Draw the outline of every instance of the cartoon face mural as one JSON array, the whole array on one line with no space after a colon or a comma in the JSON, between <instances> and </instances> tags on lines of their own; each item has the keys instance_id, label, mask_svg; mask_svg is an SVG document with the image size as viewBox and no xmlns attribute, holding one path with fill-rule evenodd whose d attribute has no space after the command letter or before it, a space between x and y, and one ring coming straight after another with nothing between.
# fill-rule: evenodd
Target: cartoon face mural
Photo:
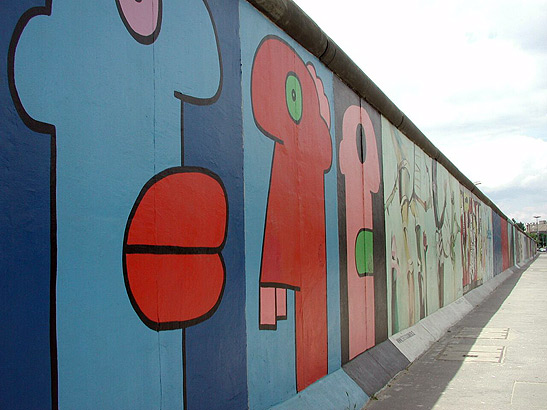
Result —
<instances>
[{"instance_id":1,"label":"cartoon face mural","mask_svg":"<svg viewBox=\"0 0 547 410\"><path fill-rule=\"evenodd\" d=\"M0 245L0 306L6 331L0 333L0 409L50 408L79 409L270 408L302 391L296 402L316 389L304 389L330 372L318 385L345 383L364 401L367 397L340 367L352 358L463 294L463 259L467 270L467 289L531 255L530 240L470 193L460 189L459 182L301 46L244 0L98 0L91 2L44 0L5 0L0 7L8 70L0 75L2 137L0 141ZM493 269L493 244L501 260Z\"/></svg>"},{"instance_id":2,"label":"cartoon face mural","mask_svg":"<svg viewBox=\"0 0 547 410\"><path fill-rule=\"evenodd\" d=\"M347 287L349 360L375 345L375 326L374 271L372 194L377 193L380 186L380 175L377 144L373 124L367 112L363 107L352 105L346 109L343 118L343 135L340 143L339 156L340 171L344 175L346 212Z\"/></svg>"},{"instance_id":3,"label":"cartoon face mural","mask_svg":"<svg viewBox=\"0 0 547 410\"><path fill-rule=\"evenodd\" d=\"M327 301L325 207L325 193L324 174L330 169L332 158L332 146L329 132L330 120L329 103L324 93L322 83L311 64L306 65L291 47L279 38L271 36L265 38L257 49L252 68L251 93L253 111L256 124L266 136L276 141L272 162L270 186L265 224L260 279L260 328L275 330L277 321L286 317L286 289L295 290L296 352L296 367L297 389L301 390L318 379L327 374Z\"/></svg>"},{"instance_id":4,"label":"cartoon face mural","mask_svg":"<svg viewBox=\"0 0 547 410\"><path fill-rule=\"evenodd\" d=\"M381 116L365 101L357 97L353 91L339 79L334 80L336 127L336 140L338 164L337 175L340 261L340 307L341 329L341 363L346 363L367 349L385 340L388 336L385 257L384 210L381 158L382 154L381 127Z\"/></svg>"},{"instance_id":5,"label":"cartoon face mural","mask_svg":"<svg viewBox=\"0 0 547 410\"><path fill-rule=\"evenodd\" d=\"M57 285L51 321L56 368L52 370L53 407L83 408L82 402L98 408L121 402L132 408L134 399L149 409L160 403L180 408L186 379L179 364L185 360L166 360L183 354L185 334L170 332L161 337L143 324L157 331L188 327L209 318L218 307L225 284L225 267L221 252L227 238L227 193L218 175L204 168L184 166L185 104L208 105L219 99L223 80L218 38L208 4L201 0L164 3L160 0L100 2L78 6L77 13L70 1L56 0L42 8L34 9L23 16L13 37L12 96L20 115L32 129L51 134L55 145L52 184L54 195L52 244L57 256L52 263L52 277ZM144 363L150 364L148 380L136 380ZM141 322L127 309L131 307L124 287ZM166 384L157 384L161 374Z\"/></svg>"}]
</instances>

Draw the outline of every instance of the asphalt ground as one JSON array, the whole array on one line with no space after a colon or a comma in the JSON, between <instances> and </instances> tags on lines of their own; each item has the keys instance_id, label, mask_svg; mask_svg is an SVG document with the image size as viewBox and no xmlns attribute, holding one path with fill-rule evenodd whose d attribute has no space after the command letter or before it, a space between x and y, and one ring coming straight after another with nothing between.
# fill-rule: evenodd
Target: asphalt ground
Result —
<instances>
[{"instance_id":1,"label":"asphalt ground","mask_svg":"<svg viewBox=\"0 0 547 410\"><path fill-rule=\"evenodd\" d=\"M541 255L525 269L513 273L480 304L452 328L422 356L388 383L386 387L369 401L364 409L368 410L429 409L455 410L508 409L547 409L547 253Z\"/></svg>"}]
</instances>

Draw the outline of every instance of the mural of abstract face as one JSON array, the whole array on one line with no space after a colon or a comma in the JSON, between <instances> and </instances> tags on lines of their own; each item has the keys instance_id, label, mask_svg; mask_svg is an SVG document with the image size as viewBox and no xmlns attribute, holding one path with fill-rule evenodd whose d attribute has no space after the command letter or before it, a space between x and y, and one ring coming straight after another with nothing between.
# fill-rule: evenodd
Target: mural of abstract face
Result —
<instances>
[{"instance_id":1,"label":"mural of abstract face","mask_svg":"<svg viewBox=\"0 0 547 410\"><path fill-rule=\"evenodd\" d=\"M177 318L169 322L195 323L194 318L202 320L218 305L224 283L224 270L220 253L226 234L226 195L219 178L207 170L184 167L184 103L211 104L218 98L222 88L222 69L217 35L208 4L201 0L188 0L164 3L160 0L104 0L79 4L66 0L55 0L24 15L14 35L13 98L20 115L32 129L51 134L54 141L51 190L55 205L52 209L52 244L57 259L52 261L52 277L57 286L52 302L52 351L57 368L52 374L52 394L62 408L113 408L122 403L132 409L134 400L151 409L161 402L166 406L181 407L181 360L165 360L169 356L181 356L181 334L173 332L158 335L146 327L132 310L125 288L132 289L131 282L122 272L127 260L138 258L139 250L127 256L126 224L136 199L154 184L151 197L168 196L172 201L138 208L153 215L138 218L140 222L153 221L152 231L158 232L157 220L169 220L174 204L187 203L188 197L206 198L208 193L215 192L213 204L219 225L212 237L197 244L182 241L166 242L170 253L147 264L148 272L178 270L172 260L186 260L182 265L201 266L212 260L217 272L212 298L198 311L182 313L175 307ZM189 219L194 225L205 219L206 206L189 206L201 216ZM161 297L151 302L161 310L177 297L165 298ZM161 377L178 381L174 388L158 384ZM176 293L193 285L176 283L169 291ZM156 246L141 235L135 245ZM144 364L151 369L146 377L140 378ZM137 304L151 301L141 295ZM210 254L200 257L196 247ZM168 193L174 190L179 194L173 199ZM197 292L206 296L208 290Z\"/></svg>"},{"instance_id":2,"label":"mural of abstract face","mask_svg":"<svg viewBox=\"0 0 547 410\"><path fill-rule=\"evenodd\" d=\"M347 262L348 338L348 359L352 359L375 344L375 315L373 249L373 220L372 195L378 191L380 186L380 174L377 144L373 124L366 110L362 106L352 105L345 110L343 118L343 138L340 143L339 156L341 174L344 174L346 209L345 213Z\"/></svg>"},{"instance_id":3,"label":"mural of abstract face","mask_svg":"<svg viewBox=\"0 0 547 410\"><path fill-rule=\"evenodd\" d=\"M332 145L329 131L330 121L329 103L313 65L306 65L294 50L278 37L270 36L265 38L259 46L253 63L251 87L252 104L255 122L265 135L276 141L272 162L270 186L265 224L260 279L260 328L266 330L276 330L278 320L286 318L286 290L295 290L296 352L296 368L297 390L301 390L327 374L328 361L327 334L327 289L324 175L330 167L332 159Z\"/></svg>"}]
</instances>

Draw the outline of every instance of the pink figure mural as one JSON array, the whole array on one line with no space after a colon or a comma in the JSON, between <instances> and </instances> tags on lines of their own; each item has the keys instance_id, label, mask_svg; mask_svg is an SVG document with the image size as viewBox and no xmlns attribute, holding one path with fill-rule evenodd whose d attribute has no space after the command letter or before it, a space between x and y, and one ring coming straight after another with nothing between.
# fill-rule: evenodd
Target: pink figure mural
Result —
<instances>
[{"instance_id":1,"label":"pink figure mural","mask_svg":"<svg viewBox=\"0 0 547 410\"><path fill-rule=\"evenodd\" d=\"M380 177L378 153L375 132L369 116L363 107L352 105L345 112L343 120L343 138L340 144L339 159L341 171L345 178L346 212L347 284L348 294L349 352L350 360L375 344L374 280L373 275L373 227L372 194L378 192L380 185Z\"/></svg>"}]
</instances>

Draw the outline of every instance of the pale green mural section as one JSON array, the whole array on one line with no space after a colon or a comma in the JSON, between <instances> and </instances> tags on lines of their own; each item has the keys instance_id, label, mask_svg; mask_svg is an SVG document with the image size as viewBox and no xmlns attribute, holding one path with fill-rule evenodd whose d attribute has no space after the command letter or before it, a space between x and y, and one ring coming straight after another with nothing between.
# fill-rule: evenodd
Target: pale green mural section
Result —
<instances>
[{"instance_id":1,"label":"pale green mural section","mask_svg":"<svg viewBox=\"0 0 547 410\"><path fill-rule=\"evenodd\" d=\"M493 248L492 225L492 218L491 209L488 207L466 188L461 185L460 190L462 221L462 247L463 281L464 293L480 285L493 277Z\"/></svg>"},{"instance_id":2,"label":"pale green mural section","mask_svg":"<svg viewBox=\"0 0 547 410\"><path fill-rule=\"evenodd\" d=\"M481 247L479 255L480 257L481 268L483 271L483 281L485 282L493 278L494 274L494 264L493 259L494 255L493 242L493 225L491 208L483 204L482 205L480 211L481 239Z\"/></svg>"},{"instance_id":3,"label":"pale green mural section","mask_svg":"<svg viewBox=\"0 0 547 410\"><path fill-rule=\"evenodd\" d=\"M431 271L436 262L429 246L430 238L434 238L434 230L426 221L432 212L431 169L427 163L425 154L386 120L382 117L382 138L384 150L383 160L384 178L384 193L386 224L386 250L388 278L388 323L389 335L412 325L427 315L433 296L428 291L431 287Z\"/></svg>"},{"instance_id":4,"label":"pale green mural section","mask_svg":"<svg viewBox=\"0 0 547 410\"><path fill-rule=\"evenodd\" d=\"M390 335L411 326L428 315L456 299L462 295L461 237L460 220L461 220L459 183L446 170L426 154L384 118L382 118L384 189L386 224L386 237L388 321L388 327Z\"/></svg>"},{"instance_id":5,"label":"pale green mural section","mask_svg":"<svg viewBox=\"0 0 547 410\"><path fill-rule=\"evenodd\" d=\"M435 235L431 245L435 247L437 262L435 269L437 281L439 300L438 307L442 307L452 302L463 295L462 277L461 238L461 213L459 183L443 166L432 160L432 169L433 210L435 222Z\"/></svg>"}]
</instances>

